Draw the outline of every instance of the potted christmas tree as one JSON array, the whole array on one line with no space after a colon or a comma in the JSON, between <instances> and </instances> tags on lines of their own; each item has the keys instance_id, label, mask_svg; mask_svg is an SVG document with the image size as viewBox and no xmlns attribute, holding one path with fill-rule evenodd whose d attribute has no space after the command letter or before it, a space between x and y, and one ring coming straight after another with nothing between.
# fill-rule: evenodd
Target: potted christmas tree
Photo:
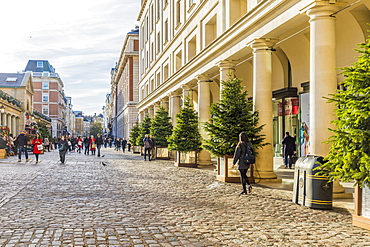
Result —
<instances>
[{"instance_id":1,"label":"potted christmas tree","mask_svg":"<svg viewBox=\"0 0 370 247\"><path fill-rule=\"evenodd\" d=\"M370 193L370 131L370 96L370 39L365 43L359 44L360 49L355 50L362 54L352 66L343 68L343 74L346 78L342 83L343 89L339 90L337 94L331 95L329 102L334 103L337 107L335 114L337 119L333 123L337 129L330 129L334 134L329 138L328 143L331 144L329 153L325 159L329 161L318 167L322 170L321 174L328 175L331 181L340 179L344 182L356 180L355 197L355 208L353 218L353 224L370 230L370 207L369 203Z\"/></svg>"},{"instance_id":2,"label":"potted christmas tree","mask_svg":"<svg viewBox=\"0 0 370 247\"><path fill-rule=\"evenodd\" d=\"M151 125L150 130L150 134L153 135L156 141L156 146L154 152L154 157L157 159L170 159L168 148L168 143L167 139L172 133L172 129L173 127L168 113L165 109L164 107L160 106L153 119Z\"/></svg>"},{"instance_id":3,"label":"potted christmas tree","mask_svg":"<svg viewBox=\"0 0 370 247\"><path fill-rule=\"evenodd\" d=\"M176 116L177 124L174 128L172 133L170 137L168 138L169 150L176 151L176 158L175 165L181 167L197 167L197 154L201 149L201 136L199 132L198 125L198 116L190 102L189 98L186 98L184 104L184 106Z\"/></svg>"},{"instance_id":4,"label":"potted christmas tree","mask_svg":"<svg viewBox=\"0 0 370 247\"><path fill-rule=\"evenodd\" d=\"M140 129L139 124L137 120L135 124L131 129L130 136L130 142L133 147L133 153L137 153L139 154L141 150L141 147L136 145L136 140L138 139L139 135L139 133Z\"/></svg>"},{"instance_id":5,"label":"potted christmas tree","mask_svg":"<svg viewBox=\"0 0 370 247\"><path fill-rule=\"evenodd\" d=\"M204 124L204 128L208 133L209 139L204 141L203 147L209 151L212 154L218 157L218 179L227 182L239 182L240 180L238 171L234 169L230 169L234 152L239 140L239 132L246 132L255 149L268 144L263 142L265 138L263 135L259 134L263 127L263 125L258 125L259 118L257 111L253 111L253 101L247 99L247 92L241 84L242 80L238 78L232 78L230 74L227 81L222 81L223 89L221 92L221 98L218 103L211 104L210 113L211 117L210 121ZM252 166L250 170L250 182L254 180Z\"/></svg>"},{"instance_id":6,"label":"potted christmas tree","mask_svg":"<svg viewBox=\"0 0 370 247\"><path fill-rule=\"evenodd\" d=\"M141 155L144 155L144 151L143 140L145 137L145 135L149 135L150 131L151 123L151 117L150 119L149 115L146 115L143 121L140 123L139 128L139 135L137 139L136 140L136 146L140 146L141 148Z\"/></svg>"}]
</instances>

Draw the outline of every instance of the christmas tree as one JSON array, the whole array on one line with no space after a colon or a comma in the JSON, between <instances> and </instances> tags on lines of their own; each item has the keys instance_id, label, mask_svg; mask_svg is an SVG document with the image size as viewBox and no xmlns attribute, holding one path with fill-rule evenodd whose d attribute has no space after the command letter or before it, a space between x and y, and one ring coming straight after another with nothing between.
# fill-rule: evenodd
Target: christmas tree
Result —
<instances>
[{"instance_id":1,"label":"christmas tree","mask_svg":"<svg viewBox=\"0 0 370 247\"><path fill-rule=\"evenodd\" d=\"M332 122L336 127L336 129L329 129L335 134L329 138L328 142L331 146L328 156L326 158L327 162L319 168L324 169L324 173L329 176L331 180L340 179L345 182L355 180L362 187L370 184L370 90L370 39L365 43L359 44L360 49L355 49L358 53L362 54L353 65L353 66L342 68L345 79L342 83L343 89L329 98L329 102L334 103L337 107L335 114L338 119Z\"/></svg>"},{"instance_id":2,"label":"christmas tree","mask_svg":"<svg viewBox=\"0 0 370 247\"><path fill-rule=\"evenodd\" d=\"M139 135L140 129L138 121L136 121L135 125L131 128L130 137L130 142L132 145L136 145L136 140L138 139Z\"/></svg>"},{"instance_id":3,"label":"christmas tree","mask_svg":"<svg viewBox=\"0 0 370 247\"><path fill-rule=\"evenodd\" d=\"M184 106L176 116L177 124L174 128L171 136L168 138L169 150L180 151L180 152L201 151L201 136L198 129L198 116L194 109L192 104L190 102L189 98L186 98L184 104Z\"/></svg>"},{"instance_id":4,"label":"christmas tree","mask_svg":"<svg viewBox=\"0 0 370 247\"><path fill-rule=\"evenodd\" d=\"M163 108L165 107L160 106L153 119L152 118L152 123L150 129L150 134L153 135L156 140L156 146L161 147L167 147L168 145L167 139L172 133L172 129L173 127L171 121L170 123L171 117L170 119L168 112Z\"/></svg>"},{"instance_id":5,"label":"christmas tree","mask_svg":"<svg viewBox=\"0 0 370 247\"><path fill-rule=\"evenodd\" d=\"M139 135L137 139L136 140L136 145L138 146L142 146L143 144L143 140L145 137L145 135L149 135L150 133L151 121L151 117L150 119L149 115L146 115L144 119L141 123L139 129Z\"/></svg>"},{"instance_id":6,"label":"christmas tree","mask_svg":"<svg viewBox=\"0 0 370 247\"><path fill-rule=\"evenodd\" d=\"M227 81L222 81L223 88L220 101L211 105L210 112L211 117L210 121L204 124L205 129L209 135L209 139L205 141L203 147L216 156L233 155L236 147L239 141L239 133L244 132L247 134L252 143L255 148L261 147L268 144L263 142L265 138L264 135L259 134L263 127L263 125L258 126L259 117L257 111L253 111L253 101L247 99L247 90L243 91L242 80L237 78L232 78L230 74Z\"/></svg>"}]
</instances>

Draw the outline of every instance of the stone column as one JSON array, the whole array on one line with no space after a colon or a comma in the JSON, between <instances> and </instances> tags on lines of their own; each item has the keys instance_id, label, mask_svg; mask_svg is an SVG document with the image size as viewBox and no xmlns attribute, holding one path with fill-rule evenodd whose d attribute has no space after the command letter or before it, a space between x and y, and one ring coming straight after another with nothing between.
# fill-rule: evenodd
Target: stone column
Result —
<instances>
[{"instance_id":1,"label":"stone column","mask_svg":"<svg viewBox=\"0 0 370 247\"><path fill-rule=\"evenodd\" d=\"M278 181L277 176L273 171L273 149L272 145L273 141L273 120L272 97L272 64L271 51L266 49L268 49L270 45L265 39L257 39L250 44L253 51L253 101L255 110L259 111L259 123L265 125L260 133L261 134L265 135L265 142L270 143L270 144L258 150L258 156L256 161L256 165L258 169L258 173L253 174L257 177L260 176L261 179L266 180Z\"/></svg>"},{"instance_id":2,"label":"stone column","mask_svg":"<svg viewBox=\"0 0 370 247\"><path fill-rule=\"evenodd\" d=\"M153 118L155 114L154 110L154 106L150 106L148 109L148 114L150 118Z\"/></svg>"},{"instance_id":3,"label":"stone column","mask_svg":"<svg viewBox=\"0 0 370 247\"><path fill-rule=\"evenodd\" d=\"M208 139L208 135L203 126L204 122L208 122L210 118L210 110L211 98L210 85L211 81L209 75L199 75L197 76L198 84L198 108L199 126L199 130L201 135L203 139ZM210 153L206 150L203 150L199 153L198 158L198 164L201 165L212 165Z\"/></svg>"},{"instance_id":4,"label":"stone column","mask_svg":"<svg viewBox=\"0 0 370 247\"><path fill-rule=\"evenodd\" d=\"M337 88L336 53L336 40L335 25L336 17L329 16L338 10L340 6L336 4L332 4L326 5L318 4L307 10L306 14L310 17L310 102L310 124L309 128L310 144L310 153L316 155L325 156L329 153L330 145L324 142L333 134L327 129L335 127L330 123L337 118L333 115L335 107L334 103L328 104L325 98L332 94L336 93ZM333 193L344 193L340 196L333 196L336 198L352 198L351 195L346 195L344 187L339 184L339 179L333 182Z\"/></svg>"},{"instance_id":5,"label":"stone column","mask_svg":"<svg viewBox=\"0 0 370 247\"><path fill-rule=\"evenodd\" d=\"M12 125L11 118L12 120L12 116L13 115L9 114L7 116L7 125L11 130Z\"/></svg>"},{"instance_id":6,"label":"stone column","mask_svg":"<svg viewBox=\"0 0 370 247\"><path fill-rule=\"evenodd\" d=\"M161 106L163 106L166 111L169 111L169 98L167 97L163 97L165 98L161 99Z\"/></svg>"},{"instance_id":7,"label":"stone column","mask_svg":"<svg viewBox=\"0 0 370 247\"><path fill-rule=\"evenodd\" d=\"M222 83L222 81L227 81L229 78L229 73L233 78L235 73L235 69L236 63L233 61L224 60L217 63L217 64L220 69L220 94L223 88ZM221 94L220 97L221 99Z\"/></svg>"},{"instance_id":8,"label":"stone column","mask_svg":"<svg viewBox=\"0 0 370 247\"><path fill-rule=\"evenodd\" d=\"M159 109L160 105L160 102L156 102L156 104L155 102L153 106L154 108L154 116L156 114Z\"/></svg>"},{"instance_id":9,"label":"stone column","mask_svg":"<svg viewBox=\"0 0 370 247\"><path fill-rule=\"evenodd\" d=\"M3 126L7 126L8 125L7 120L7 113L3 113L2 116L2 124Z\"/></svg>"},{"instance_id":10,"label":"stone column","mask_svg":"<svg viewBox=\"0 0 370 247\"><path fill-rule=\"evenodd\" d=\"M0 113L0 125L3 125L2 116L4 113Z\"/></svg>"},{"instance_id":11,"label":"stone column","mask_svg":"<svg viewBox=\"0 0 370 247\"><path fill-rule=\"evenodd\" d=\"M180 105L180 96L178 92L172 92L170 95L170 114L172 121L173 126L176 126L176 121L177 123L176 117L176 113L177 115L180 111L181 106Z\"/></svg>"},{"instance_id":12,"label":"stone column","mask_svg":"<svg viewBox=\"0 0 370 247\"><path fill-rule=\"evenodd\" d=\"M13 136L17 134L16 118L16 116L13 115L12 118L11 124L12 122L11 127L11 132L13 135Z\"/></svg>"},{"instance_id":13,"label":"stone column","mask_svg":"<svg viewBox=\"0 0 370 247\"><path fill-rule=\"evenodd\" d=\"M327 103L327 99L323 98L335 93L337 89L336 52L335 17L329 17L339 8L335 5L316 6L308 10L307 14L310 18L310 124L309 128L310 142L310 153L323 156L327 155L329 151L329 145L322 142L326 141L331 134L327 128L335 128L330 122L335 119L333 112L335 105Z\"/></svg>"},{"instance_id":14,"label":"stone column","mask_svg":"<svg viewBox=\"0 0 370 247\"><path fill-rule=\"evenodd\" d=\"M186 85L182 85L183 94L182 96L183 100L183 104L184 106L185 99L188 98L189 98L191 103L193 103L193 92L192 87L194 87L190 84L184 84Z\"/></svg>"}]
</instances>

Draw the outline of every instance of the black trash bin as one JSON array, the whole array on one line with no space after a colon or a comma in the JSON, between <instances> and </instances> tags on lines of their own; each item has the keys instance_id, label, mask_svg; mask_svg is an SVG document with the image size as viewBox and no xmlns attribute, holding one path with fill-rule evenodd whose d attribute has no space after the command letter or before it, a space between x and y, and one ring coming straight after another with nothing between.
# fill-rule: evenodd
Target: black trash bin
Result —
<instances>
[{"instance_id":1,"label":"black trash bin","mask_svg":"<svg viewBox=\"0 0 370 247\"><path fill-rule=\"evenodd\" d=\"M293 191L293 202L302 205L312 208L319 209L332 209L332 202L333 186L332 182L329 182L329 178L326 176L318 175L318 171L313 170L319 166L323 163L323 157L311 155L307 155L298 159L295 166L294 182Z\"/></svg>"}]
</instances>

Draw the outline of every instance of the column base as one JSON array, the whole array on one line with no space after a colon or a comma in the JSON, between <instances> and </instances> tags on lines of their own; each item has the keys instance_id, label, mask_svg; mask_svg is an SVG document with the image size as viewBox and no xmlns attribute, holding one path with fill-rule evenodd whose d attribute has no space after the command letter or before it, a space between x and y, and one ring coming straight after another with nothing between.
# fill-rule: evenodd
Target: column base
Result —
<instances>
[{"instance_id":1,"label":"column base","mask_svg":"<svg viewBox=\"0 0 370 247\"><path fill-rule=\"evenodd\" d=\"M353 199L353 194L351 193L346 192L342 192L340 193L333 193L333 199Z\"/></svg>"}]
</instances>

